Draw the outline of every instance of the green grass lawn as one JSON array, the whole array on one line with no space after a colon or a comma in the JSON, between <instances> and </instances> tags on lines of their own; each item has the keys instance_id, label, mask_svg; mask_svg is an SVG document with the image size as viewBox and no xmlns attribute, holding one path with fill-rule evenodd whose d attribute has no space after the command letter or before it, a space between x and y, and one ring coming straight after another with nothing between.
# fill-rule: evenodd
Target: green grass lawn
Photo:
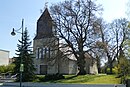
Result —
<instances>
[{"instance_id":1,"label":"green grass lawn","mask_svg":"<svg viewBox=\"0 0 130 87\"><path fill-rule=\"evenodd\" d=\"M72 75L65 75L65 79L52 81L45 82L48 83L64 83L79 84L120 84L120 78L114 78L117 76L113 75L82 75L78 76Z\"/></svg>"}]
</instances>

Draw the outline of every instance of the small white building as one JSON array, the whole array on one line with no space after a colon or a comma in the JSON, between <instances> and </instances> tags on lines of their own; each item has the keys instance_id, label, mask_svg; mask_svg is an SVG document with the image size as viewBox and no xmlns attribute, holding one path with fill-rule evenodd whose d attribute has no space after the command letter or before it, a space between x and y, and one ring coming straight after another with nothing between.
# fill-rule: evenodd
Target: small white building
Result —
<instances>
[{"instance_id":1,"label":"small white building","mask_svg":"<svg viewBox=\"0 0 130 87\"><path fill-rule=\"evenodd\" d=\"M0 65L8 65L9 63L9 51L0 49Z\"/></svg>"}]
</instances>

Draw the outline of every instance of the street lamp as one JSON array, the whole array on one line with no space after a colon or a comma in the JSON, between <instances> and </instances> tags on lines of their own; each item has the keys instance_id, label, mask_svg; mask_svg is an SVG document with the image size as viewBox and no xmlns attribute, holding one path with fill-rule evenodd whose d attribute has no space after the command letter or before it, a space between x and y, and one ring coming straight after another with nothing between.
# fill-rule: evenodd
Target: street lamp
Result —
<instances>
[{"instance_id":1,"label":"street lamp","mask_svg":"<svg viewBox=\"0 0 130 87\"><path fill-rule=\"evenodd\" d=\"M22 73L24 69L24 65L22 63L23 51L24 50L23 45L23 32L24 30L23 29L24 19L22 19L22 24L20 28L16 30L15 31L14 27L11 33L12 37L13 36L17 35L15 34L18 33L22 34L22 48L20 60L20 87L22 87ZM22 32L18 32L21 30L22 30Z\"/></svg>"}]
</instances>

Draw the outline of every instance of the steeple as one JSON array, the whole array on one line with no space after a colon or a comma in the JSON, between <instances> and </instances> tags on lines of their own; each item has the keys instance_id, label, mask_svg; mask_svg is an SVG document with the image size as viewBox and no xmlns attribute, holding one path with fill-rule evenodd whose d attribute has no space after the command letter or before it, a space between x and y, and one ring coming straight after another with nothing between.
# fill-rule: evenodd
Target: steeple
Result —
<instances>
[{"instance_id":1,"label":"steeple","mask_svg":"<svg viewBox=\"0 0 130 87\"><path fill-rule=\"evenodd\" d=\"M37 33L35 38L33 39L40 39L44 38L51 37L53 36L52 27L52 19L49 12L47 8L46 8L43 13L40 17L37 22Z\"/></svg>"}]
</instances>

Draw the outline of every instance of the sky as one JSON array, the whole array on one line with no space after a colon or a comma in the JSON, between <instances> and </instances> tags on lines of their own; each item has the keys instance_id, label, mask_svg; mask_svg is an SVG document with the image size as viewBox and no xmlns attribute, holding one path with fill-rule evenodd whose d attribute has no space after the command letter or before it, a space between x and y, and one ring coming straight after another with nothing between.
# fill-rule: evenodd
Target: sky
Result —
<instances>
[{"instance_id":1,"label":"sky","mask_svg":"<svg viewBox=\"0 0 130 87\"><path fill-rule=\"evenodd\" d=\"M33 39L35 35L36 31L36 25L37 21L41 14L40 9L43 9L44 11L45 6L45 2L48 2L48 7L52 4L56 4L54 3L65 1L63 0L0 0L0 43L0 49L10 51L10 53L9 57L12 58L14 56L15 56L16 51L15 50L17 49L18 39L22 38L21 37L21 34L18 34L14 36L10 36L12 35L10 34L13 28L17 29L16 30L20 28L21 26L22 19L24 19L24 29L26 26L29 32L30 38L32 41L33 43ZM127 18L126 12L127 8L127 4L128 0L97 0L98 3L102 4L102 6L104 10L102 15L101 16L105 21L110 22L115 19L120 18ZM21 32L20 30L19 32Z\"/></svg>"}]
</instances>

